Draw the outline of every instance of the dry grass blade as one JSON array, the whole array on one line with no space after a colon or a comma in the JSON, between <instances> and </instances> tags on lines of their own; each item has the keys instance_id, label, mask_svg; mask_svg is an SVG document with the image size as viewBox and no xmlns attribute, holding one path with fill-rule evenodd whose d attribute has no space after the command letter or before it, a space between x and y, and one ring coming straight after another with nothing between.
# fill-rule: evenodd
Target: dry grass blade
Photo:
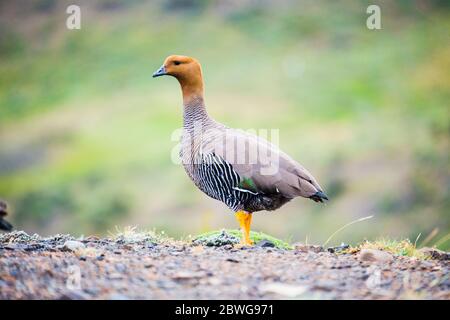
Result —
<instances>
[{"instance_id":1,"label":"dry grass blade","mask_svg":"<svg viewBox=\"0 0 450 320\"><path fill-rule=\"evenodd\" d=\"M416 238L415 242L414 243L414 247L417 248L417 243L420 237L421 237L421 233L420 232Z\"/></svg>"},{"instance_id":2,"label":"dry grass blade","mask_svg":"<svg viewBox=\"0 0 450 320\"><path fill-rule=\"evenodd\" d=\"M443 244L449 240L450 240L450 233L446 235L439 240L435 243L434 247L436 247L436 248Z\"/></svg>"},{"instance_id":3,"label":"dry grass blade","mask_svg":"<svg viewBox=\"0 0 450 320\"><path fill-rule=\"evenodd\" d=\"M421 246L421 247L425 247L439 232L439 228L434 228L426 238L422 241Z\"/></svg>"},{"instance_id":4,"label":"dry grass blade","mask_svg":"<svg viewBox=\"0 0 450 320\"><path fill-rule=\"evenodd\" d=\"M344 229L356 223L360 222L373 218L373 215L365 217L364 217L350 222L343 226L337 230L332 234L330 236L325 242L322 246L325 247L331 240L335 235Z\"/></svg>"}]
</instances>

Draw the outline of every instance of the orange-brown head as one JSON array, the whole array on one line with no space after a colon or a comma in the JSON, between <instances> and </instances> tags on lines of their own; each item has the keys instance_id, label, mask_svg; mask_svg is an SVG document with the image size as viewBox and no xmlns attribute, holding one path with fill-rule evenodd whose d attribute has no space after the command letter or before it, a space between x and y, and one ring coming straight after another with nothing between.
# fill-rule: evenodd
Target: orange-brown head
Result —
<instances>
[{"instance_id":1,"label":"orange-brown head","mask_svg":"<svg viewBox=\"0 0 450 320\"><path fill-rule=\"evenodd\" d=\"M165 75L169 75L175 77L180 83L183 93L183 98L185 102L188 102L194 98L203 98L203 83L201 65L197 60L191 57L179 55L172 55L167 57L163 64L153 75L153 77L157 77Z\"/></svg>"}]
</instances>

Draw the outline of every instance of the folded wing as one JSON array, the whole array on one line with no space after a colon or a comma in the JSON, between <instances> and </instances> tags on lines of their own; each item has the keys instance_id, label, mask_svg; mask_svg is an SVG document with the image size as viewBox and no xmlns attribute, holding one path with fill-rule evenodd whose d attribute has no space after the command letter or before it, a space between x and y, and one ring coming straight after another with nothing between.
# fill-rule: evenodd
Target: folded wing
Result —
<instances>
[{"instance_id":1,"label":"folded wing","mask_svg":"<svg viewBox=\"0 0 450 320\"><path fill-rule=\"evenodd\" d=\"M217 135L204 144L204 149L219 155L232 165L234 170L238 173L241 179L250 179L258 191L267 194L280 193L287 198L293 198L300 196L322 202L323 199L327 199L316 179L312 176L310 172L277 147L261 137L233 129L228 129L223 134Z\"/></svg>"}]
</instances>

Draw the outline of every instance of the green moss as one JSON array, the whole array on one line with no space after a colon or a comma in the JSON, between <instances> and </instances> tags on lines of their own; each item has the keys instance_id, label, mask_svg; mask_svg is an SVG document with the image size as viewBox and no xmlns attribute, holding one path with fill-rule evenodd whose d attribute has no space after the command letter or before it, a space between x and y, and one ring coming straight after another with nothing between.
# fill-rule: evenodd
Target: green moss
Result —
<instances>
[{"instance_id":1,"label":"green moss","mask_svg":"<svg viewBox=\"0 0 450 320\"><path fill-rule=\"evenodd\" d=\"M292 246L288 243L282 240L278 239L274 237L261 232L251 231L250 233L250 237L255 243L255 244L263 240L267 240L273 243L277 248L286 249L292 249ZM223 230L217 230L208 232L198 235L193 241L206 241L212 237L218 237L222 234ZM236 238L240 239L242 235L240 230L230 229L226 229L225 232L232 236L236 237Z\"/></svg>"}]
</instances>

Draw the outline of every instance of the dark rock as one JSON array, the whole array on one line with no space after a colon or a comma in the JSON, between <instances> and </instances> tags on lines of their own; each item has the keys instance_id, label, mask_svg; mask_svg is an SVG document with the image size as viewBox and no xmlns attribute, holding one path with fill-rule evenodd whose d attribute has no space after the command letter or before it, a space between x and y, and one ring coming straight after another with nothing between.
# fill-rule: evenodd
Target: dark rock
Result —
<instances>
[{"instance_id":1,"label":"dark rock","mask_svg":"<svg viewBox=\"0 0 450 320\"><path fill-rule=\"evenodd\" d=\"M347 244L342 243L340 246L333 247L329 247L327 250L328 252L333 253L338 253L347 249L351 247Z\"/></svg>"},{"instance_id":2,"label":"dark rock","mask_svg":"<svg viewBox=\"0 0 450 320\"><path fill-rule=\"evenodd\" d=\"M44 245L40 244L39 244L35 243L37 244L32 244L25 246L24 245L24 250L27 251L33 251L38 250L44 248Z\"/></svg>"},{"instance_id":3,"label":"dark rock","mask_svg":"<svg viewBox=\"0 0 450 320\"><path fill-rule=\"evenodd\" d=\"M275 244L272 242L266 239L259 241L256 245L256 246L266 248L271 248L275 247Z\"/></svg>"},{"instance_id":4,"label":"dark rock","mask_svg":"<svg viewBox=\"0 0 450 320\"><path fill-rule=\"evenodd\" d=\"M434 248L424 247L419 250L420 254L421 252L425 257L430 259L442 261L446 261L450 260L450 253L448 252L442 251L438 249Z\"/></svg>"}]
</instances>

